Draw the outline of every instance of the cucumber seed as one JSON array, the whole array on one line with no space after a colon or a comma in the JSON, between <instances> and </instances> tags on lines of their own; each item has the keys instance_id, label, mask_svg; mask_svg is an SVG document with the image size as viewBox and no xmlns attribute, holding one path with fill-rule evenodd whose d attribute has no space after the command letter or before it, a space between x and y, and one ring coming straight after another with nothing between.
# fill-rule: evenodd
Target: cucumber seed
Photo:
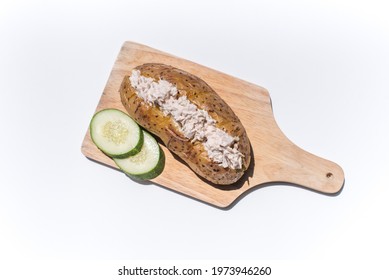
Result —
<instances>
[{"instance_id":1,"label":"cucumber seed","mask_svg":"<svg viewBox=\"0 0 389 280\"><path fill-rule=\"evenodd\" d=\"M129 133L128 129L125 123L120 120L117 120L113 121L109 121L104 125L103 130L103 136L116 145L125 143L125 141Z\"/></svg>"}]
</instances>

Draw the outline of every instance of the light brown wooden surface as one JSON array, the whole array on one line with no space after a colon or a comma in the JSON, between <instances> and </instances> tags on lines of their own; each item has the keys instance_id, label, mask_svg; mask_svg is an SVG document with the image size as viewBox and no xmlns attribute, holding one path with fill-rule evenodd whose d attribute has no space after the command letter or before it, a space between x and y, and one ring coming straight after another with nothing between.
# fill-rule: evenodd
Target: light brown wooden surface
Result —
<instances>
[{"instance_id":1,"label":"light brown wooden surface","mask_svg":"<svg viewBox=\"0 0 389 280\"><path fill-rule=\"evenodd\" d=\"M162 174L151 181L157 184L194 198L219 207L228 207L238 198L251 189L263 184L283 182L297 185L320 192L331 194L339 192L344 182L344 173L340 166L330 161L318 157L303 150L288 140L277 125L274 118L269 94L266 89L194 63L133 42L125 42L118 56L98 105L96 111L106 108L115 108L125 111L118 91L124 75L129 74L132 68L138 65L151 62L168 64L194 74L204 80L230 105L245 127L252 146L253 157L251 166L242 180L230 186L214 186L201 179L184 164L174 158L172 154L162 145L166 158L166 165ZM87 157L96 161L116 168L114 162L100 151L91 141L88 130L82 145L82 153Z\"/></svg>"}]
</instances>

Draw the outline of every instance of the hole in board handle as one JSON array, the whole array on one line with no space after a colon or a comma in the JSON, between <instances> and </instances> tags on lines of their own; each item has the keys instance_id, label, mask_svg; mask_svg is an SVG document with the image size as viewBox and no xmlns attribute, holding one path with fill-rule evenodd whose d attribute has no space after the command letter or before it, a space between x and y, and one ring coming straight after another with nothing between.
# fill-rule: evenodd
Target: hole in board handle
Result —
<instances>
[{"instance_id":1,"label":"hole in board handle","mask_svg":"<svg viewBox=\"0 0 389 280\"><path fill-rule=\"evenodd\" d=\"M335 176L330 172L329 171L326 175L326 177L329 179L331 179Z\"/></svg>"}]
</instances>

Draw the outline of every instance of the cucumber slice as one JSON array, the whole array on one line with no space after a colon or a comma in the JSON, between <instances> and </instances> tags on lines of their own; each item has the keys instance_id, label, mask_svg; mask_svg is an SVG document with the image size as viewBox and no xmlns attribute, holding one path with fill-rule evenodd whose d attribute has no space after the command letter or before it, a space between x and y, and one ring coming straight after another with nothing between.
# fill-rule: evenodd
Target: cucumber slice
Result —
<instances>
[{"instance_id":1,"label":"cucumber slice","mask_svg":"<svg viewBox=\"0 0 389 280\"><path fill-rule=\"evenodd\" d=\"M143 180L147 180L152 179L156 177L161 174L164 168L165 162L165 158L164 153L158 144L154 137L145 131L143 131L144 135L144 140L142 148L140 152L136 155L121 159L113 158L118 167L123 171L130 177L134 179Z\"/></svg>"},{"instance_id":2,"label":"cucumber slice","mask_svg":"<svg viewBox=\"0 0 389 280\"><path fill-rule=\"evenodd\" d=\"M90 124L90 133L92 140L100 150L109 156L112 157L122 158L134 155L140 151L143 144L143 134L141 129L138 124L122 111L115 109L105 109L96 113L93 117Z\"/></svg>"}]
</instances>

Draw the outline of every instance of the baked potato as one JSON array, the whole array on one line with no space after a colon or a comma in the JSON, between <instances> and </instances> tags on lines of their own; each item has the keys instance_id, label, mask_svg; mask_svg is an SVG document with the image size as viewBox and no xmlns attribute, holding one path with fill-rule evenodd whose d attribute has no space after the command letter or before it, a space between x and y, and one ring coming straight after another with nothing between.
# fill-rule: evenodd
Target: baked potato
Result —
<instances>
[{"instance_id":1,"label":"baked potato","mask_svg":"<svg viewBox=\"0 0 389 280\"><path fill-rule=\"evenodd\" d=\"M250 143L243 125L233 111L217 93L203 80L189 73L171 66L157 63L149 63L135 67L129 75L125 76L120 88L121 101L131 117L147 130L159 137L168 149L185 161L194 172L205 179L215 184L226 185L234 183L241 178L250 163Z\"/></svg>"}]
</instances>

